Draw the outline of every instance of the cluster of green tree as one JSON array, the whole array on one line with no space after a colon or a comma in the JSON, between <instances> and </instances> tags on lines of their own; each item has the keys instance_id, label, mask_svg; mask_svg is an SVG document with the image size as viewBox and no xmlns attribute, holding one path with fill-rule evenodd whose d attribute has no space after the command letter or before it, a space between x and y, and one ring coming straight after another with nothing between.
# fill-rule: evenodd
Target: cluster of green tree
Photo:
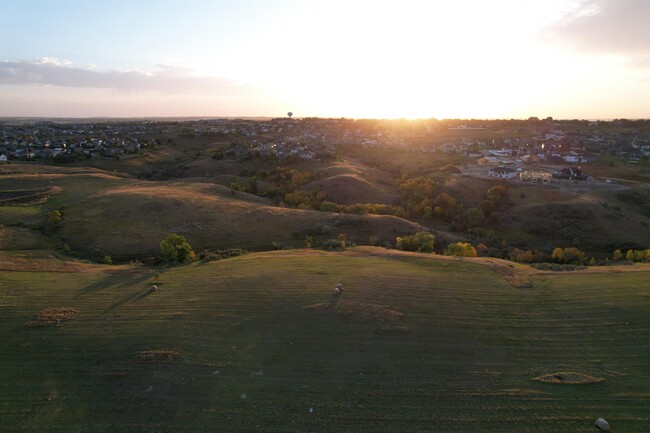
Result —
<instances>
[{"instance_id":1,"label":"cluster of green tree","mask_svg":"<svg viewBox=\"0 0 650 433\"><path fill-rule=\"evenodd\" d=\"M390 215L395 215L399 214L398 209L394 206L383 204L361 203L350 205L343 205L325 201L321 204L320 209L321 211L346 213L363 215L367 214Z\"/></svg>"},{"instance_id":2,"label":"cluster of green tree","mask_svg":"<svg viewBox=\"0 0 650 433\"><path fill-rule=\"evenodd\" d=\"M407 178L404 176L395 181L400 193L401 199L399 208L404 217L419 217L429 219L441 219L447 222L451 222L454 217L462 213L464 208L464 204L443 190L444 186L444 181L434 179L421 176L414 178Z\"/></svg>"},{"instance_id":3,"label":"cluster of green tree","mask_svg":"<svg viewBox=\"0 0 650 433\"><path fill-rule=\"evenodd\" d=\"M248 253L248 251L238 248L232 248L234 249L214 250L205 250L201 251L198 255L198 259L204 262L215 261L243 255Z\"/></svg>"},{"instance_id":4,"label":"cluster of green tree","mask_svg":"<svg viewBox=\"0 0 650 433\"><path fill-rule=\"evenodd\" d=\"M435 242L435 236L429 232L422 231L414 234L396 238L396 247L401 250L430 253L434 252Z\"/></svg>"},{"instance_id":5,"label":"cluster of green tree","mask_svg":"<svg viewBox=\"0 0 650 433\"><path fill-rule=\"evenodd\" d=\"M320 247L321 249L342 251L349 247L354 246L354 244L348 240L347 234L340 233L336 239L329 239L321 243Z\"/></svg>"},{"instance_id":6,"label":"cluster of green tree","mask_svg":"<svg viewBox=\"0 0 650 433\"><path fill-rule=\"evenodd\" d=\"M91 158L91 154L75 153L61 153L54 156L53 160L55 164L62 164L69 163L86 160Z\"/></svg>"},{"instance_id":7,"label":"cluster of green tree","mask_svg":"<svg viewBox=\"0 0 650 433\"><path fill-rule=\"evenodd\" d=\"M235 180L230 183L229 188L233 191L240 191L252 194L258 194L258 181L257 177L253 176L246 179L246 182L238 180Z\"/></svg>"},{"instance_id":8,"label":"cluster of green tree","mask_svg":"<svg viewBox=\"0 0 650 433\"><path fill-rule=\"evenodd\" d=\"M401 195L401 201L400 206L396 208L395 215L406 217L418 217L426 219L438 219L452 224L451 230L462 231L473 231L483 226L488 221L496 222L500 216L498 210L507 205L507 195L505 186L495 186L488 189L480 207L474 207L466 208L465 204L444 190L444 181L421 176L416 178L401 178L396 182Z\"/></svg>"},{"instance_id":9,"label":"cluster of green tree","mask_svg":"<svg viewBox=\"0 0 650 433\"><path fill-rule=\"evenodd\" d=\"M314 173L285 166L281 166L268 171L260 171L259 176L265 180L275 185L284 192L292 192L297 188L315 179Z\"/></svg>"},{"instance_id":10,"label":"cluster of green tree","mask_svg":"<svg viewBox=\"0 0 650 433\"><path fill-rule=\"evenodd\" d=\"M650 261L650 249L637 250L629 249L624 255L620 249L614 250L613 259L616 263L624 260L630 262L641 262Z\"/></svg>"},{"instance_id":11,"label":"cluster of green tree","mask_svg":"<svg viewBox=\"0 0 650 433\"><path fill-rule=\"evenodd\" d=\"M284 194L282 202L286 205L300 209L315 210L321 210L321 206L327 196L326 192L322 190L305 191L303 190L297 190Z\"/></svg>"},{"instance_id":12,"label":"cluster of green tree","mask_svg":"<svg viewBox=\"0 0 650 433\"><path fill-rule=\"evenodd\" d=\"M569 204L563 204L549 203L542 206L535 206L521 212L516 218L529 222L525 227L525 231L531 234L539 236L547 236L568 239L580 238L585 236L585 228L588 227L594 218L594 214L593 210L586 206L576 206Z\"/></svg>"}]
</instances>

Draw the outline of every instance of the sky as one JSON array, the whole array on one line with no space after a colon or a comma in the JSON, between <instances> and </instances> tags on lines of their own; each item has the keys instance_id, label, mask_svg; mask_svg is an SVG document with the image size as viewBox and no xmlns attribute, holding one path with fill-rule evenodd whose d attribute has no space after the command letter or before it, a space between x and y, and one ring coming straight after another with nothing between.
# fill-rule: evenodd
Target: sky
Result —
<instances>
[{"instance_id":1,"label":"sky","mask_svg":"<svg viewBox=\"0 0 650 433\"><path fill-rule=\"evenodd\" d=\"M279 117L291 110L296 117L405 118L527 118L531 116L570 119L650 118L650 0L273 0L124 0L0 0L0 116L41 117L166 117L170 116Z\"/></svg>"}]
</instances>

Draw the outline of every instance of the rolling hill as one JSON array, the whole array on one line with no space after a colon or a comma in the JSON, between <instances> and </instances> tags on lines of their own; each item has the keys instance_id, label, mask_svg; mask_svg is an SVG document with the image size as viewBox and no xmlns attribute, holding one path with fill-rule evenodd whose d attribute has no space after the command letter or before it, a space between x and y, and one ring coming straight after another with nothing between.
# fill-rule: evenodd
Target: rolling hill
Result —
<instances>
[{"instance_id":1,"label":"rolling hill","mask_svg":"<svg viewBox=\"0 0 650 433\"><path fill-rule=\"evenodd\" d=\"M596 418L605 417L616 432L650 431L649 311L650 273L647 265L597 269L565 273L541 272L494 259L458 260L365 247L338 253L309 250L281 251L251 254L231 259L160 270L156 292L150 290L155 270L146 267L89 265L39 251L0 253L0 383L0 425L4 431L183 432L210 431L247 432L409 432L432 431L459 432L591 432ZM509 283L516 274L532 281L532 287L523 288ZM337 282L345 286L342 296L331 296ZM571 384L577 378L595 383Z\"/></svg>"},{"instance_id":2,"label":"rolling hill","mask_svg":"<svg viewBox=\"0 0 650 433\"><path fill-rule=\"evenodd\" d=\"M123 258L158 254L160 241L166 233L173 232L185 236L196 250L238 247L250 249L272 249L272 242L302 246L306 236L311 235L319 239L335 238L343 232L352 242L367 243L370 237L376 237L378 243L394 242L396 236L412 233L423 228L419 225L394 216L360 215L346 215L277 207L270 200L241 192L235 192L221 185L189 179L173 181L148 181L135 179L131 176L94 169L24 167L15 173L10 173L0 177L0 190L53 186L57 187L57 194L49 196L46 202L20 208L9 206L0 208L0 218L7 224L25 224L33 229L42 226L48 212L57 209L62 213L61 222L51 229L51 233L74 249L100 259L105 254ZM20 218L27 211L30 218Z\"/></svg>"}]
</instances>

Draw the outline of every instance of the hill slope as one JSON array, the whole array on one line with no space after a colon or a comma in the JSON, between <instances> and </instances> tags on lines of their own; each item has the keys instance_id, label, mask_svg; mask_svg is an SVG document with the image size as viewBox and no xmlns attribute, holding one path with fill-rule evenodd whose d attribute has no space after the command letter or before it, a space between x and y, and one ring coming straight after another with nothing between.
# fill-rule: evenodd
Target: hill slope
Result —
<instances>
[{"instance_id":1,"label":"hill slope","mask_svg":"<svg viewBox=\"0 0 650 433\"><path fill-rule=\"evenodd\" d=\"M302 246L306 235L312 235L321 239L335 238L341 233L346 234L350 240L366 243L372 235L381 243L394 241L396 236L412 233L422 229L419 225L394 216L358 215L346 215L276 207L268 200L252 195L234 191L219 185L194 181L144 181L118 174L92 169L69 169L21 167L19 172L0 177L0 190L11 188L33 188L55 185L59 194L50 196L47 202L29 207L35 215L27 222L36 227L42 224L48 211L59 208L62 213L61 222L51 231L76 250L90 252L100 258L106 253L118 258L158 254L159 243L166 233L173 232L186 236L196 250L236 247L254 249L270 249L273 241ZM0 219L9 223L18 223L20 214L10 206L0 208Z\"/></svg>"},{"instance_id":2,"label":"hill slope","mask_svg":"<svg viewBox=\"0 0 650 433\"><path fill-rule=\"evenodd\" d=\"M228 260L163 270L157 292L150 292L153 270L144 267L87 265L62 261L44 253L0 253L0 277L0 383L0 429L7 431L180 432L213 431L244 432L396 432L439 431L452 432L592 432L596 417L605 417L617 431L650 431L650 372L647 365L648 353L650 274L645 266L624 267L631 272L547 274L533 276L534 288L521 289L507 283L494 269L517 271L511 264L492 260L463 261L365 248L339 253L300 250L252 254ZM605 380L589 385L548 384L531 379L568 371ZM53 307L66 307L69 319L56 326L41 326ZM341 298L330 297L336 282L346 286Z\"/></svg>"}]
</instances>

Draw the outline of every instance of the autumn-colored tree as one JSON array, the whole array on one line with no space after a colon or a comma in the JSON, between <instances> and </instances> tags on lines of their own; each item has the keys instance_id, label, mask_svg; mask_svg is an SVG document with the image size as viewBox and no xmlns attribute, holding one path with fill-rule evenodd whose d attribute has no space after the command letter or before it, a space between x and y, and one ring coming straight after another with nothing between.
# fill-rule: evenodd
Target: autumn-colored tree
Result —
<instances>
[{"instance_id":1,"label":"autumn-colored tree","mask_svg":"<svg viewBox=\"0 0 650 433\"><path fill-rule=\"evenodd\" d=\"M468 257L477 257L477 252L475 248L471 244L467 243L458 242L450 244L445 249L443 254L451 256Z\"/></svg>"},{"instance_id":2,"label":"autumn-colored tree","mask_svg":"<svg viewBox=\"0 0 650 433\"><path fill-rule=\"evenodd\" d=\"M560 263L565 261L564 251L563 249L558 247L559 248L556 248L552 251L551 258L555 261Z\"/></svg>"}]
</instances>

